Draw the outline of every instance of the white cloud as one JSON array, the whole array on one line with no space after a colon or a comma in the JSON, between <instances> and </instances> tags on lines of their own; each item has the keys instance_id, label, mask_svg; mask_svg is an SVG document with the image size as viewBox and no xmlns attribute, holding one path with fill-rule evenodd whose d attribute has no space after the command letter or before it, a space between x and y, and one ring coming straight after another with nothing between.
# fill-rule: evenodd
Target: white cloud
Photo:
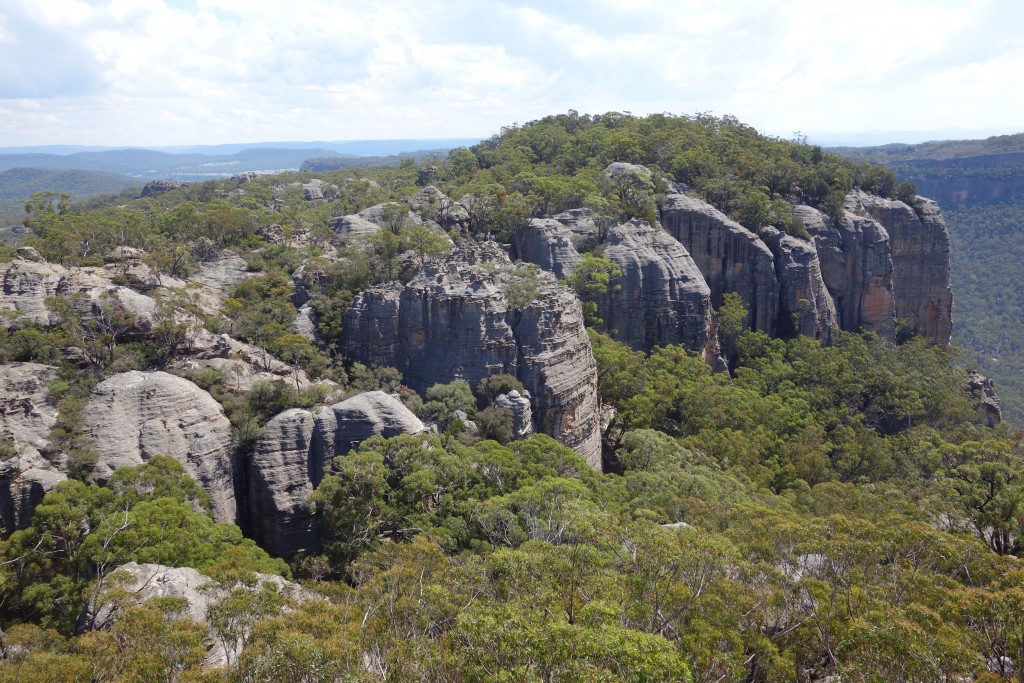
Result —
<instances>
[{"instance_id":1,"label":"white cloud","mask_svg":"<svg viewBox=\"0 0 1024 683\"><path fill-rule=\"evenodd\" d=\"M168 144L295 139L344 139L378 137L455 137L489 134L504 125L574 108L591 114L609 110L731 113L771 132L1024 127L1024 94L1016 85L1024 63L1024 45L1015 28L1024 24L1024 5L996 2L865 1L852 3L683 0L678 2L536 0L532 2L272 0L6 0L0 14L0 145L58 143L107 144Z\"/></svg>"}]
</instances>

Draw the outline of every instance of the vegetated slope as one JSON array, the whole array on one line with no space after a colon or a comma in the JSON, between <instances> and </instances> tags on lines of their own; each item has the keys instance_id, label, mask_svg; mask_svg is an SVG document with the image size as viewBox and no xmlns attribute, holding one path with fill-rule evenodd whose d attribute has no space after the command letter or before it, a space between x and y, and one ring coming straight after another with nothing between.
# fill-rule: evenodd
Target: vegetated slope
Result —
<instances>
[{"instance_id":1,"label":"vegetated slope","mask_svg":"<svg viewBox=\"0 0 1024 683\"><path fill-rule=\"evenodd\" d=\"M886 164L902 180L915 183L920 194L938 201L946 216L952 245L953 283L956 300L953 341L964 349L963 362L994 379L1002 400L1005 418L1015 425L1024 425L1024 364L1019 360L1024 349L1024 323L1020 302L1024 286L1024 271L1020 266L1024 253L1020 245L1024 236L1024 133L978 140L943 141L912 145L891 145L869 148L843 148L835 150L846 156Z\"/></svg>"},{"instance_id":2,"label":"vegetated slope","mask_svg":"<svg viewBox=\"0 0 1024 683\"><path fill-rule=\"evenodd\" d=\"M433 295L418 313L440 329L472 314L472 297L485 300L481 339L501 341L510 326L546 322L553 333L537 345L538 359L565 345L558 318L534 303L555 290L563 307L595 317L604 307L581 308L565 288L529 266L496 265L476 257L490 236L513 243L532 218L567 211L599 233L649 218L653 230L669 182L681 200L682 184L759 234L749 240L779 239L771 223L807 240L789 202L804 201L839 219L851 189L907 194L890 171L845 161L799 142L774 140L730 118L571 114L515 127L437 163L433 190L417 186L418 165L200 182L136 200L81 207L41 204L34 209L32 246L51 263L11 262L11 251L0 251L8 298L23 312L0 329L5 406L1 482L36 503L34 515L0 544L0 625L9 658L0 664L0 681L78 680L116 671L124 678L228 680L450 680L813 681L836 675L848 681L1008 680L1021 654L1022 448L1005 427L987 427L951 350L926 341L835 331L829 345L801 335L782 340L743 329L746 311L726 295L717 314L733 370L717 372L692 349L670 344L639 352L598 332L572 348L597 379L606 443L615 446L604 474L546 435L519 436L510 405L522 406L524 383L503 372L473 386L457 380L413 392L394 368L368 368L339 352L352 316L373 306L360 292L430 289ZM212 522L209 483L189 479L193 443L209 445L209 416L197 415L188 396L219 403L217 455L230 431L242 514L268 514L245 499L245 482L261 480L270 499L318 524L322 545L283 564L242 539L238 526ZM340 398L378 390L395 396L439 434L367 439L317 472L304 457L341 433ZM188 565L208 576L208 590L188 592L175 580L156 602L126 593L116 567L129 562ZM101 486L83 480L116 464L96 447L114 437L142 457L163 448L173 456L119 469ZM614 261L590 252L588 276L570 279L583 299L612 280ZM321 596L257 588L256 571L293 575ZM184 391L165 421L156 415L169 397L138 378L142 374ZM100 437L114 387L122 432ZM651 178L636 170L617 182L605 172L614 161L647 165ZM204 656L220 648L228 667L201 673ZM128 565L132 578L166 576L150 565ZM379 320L400 316L382 295Z\"/></svg>"},{"instance_id":3,"label":"vegetated slope","mask_svg":"<svg viewBox=\"0 0 1024 683\"><path fill-rule=\"evenodd\" d=\"M0 221L16 223L24 216L24 204L33 193L46 191L67 194L79 199L98 194L115 193L127 188L142 185L135 179L115 174L75 169L29 168L11 168L0 172Z\"/></svg>"}]
</instances>

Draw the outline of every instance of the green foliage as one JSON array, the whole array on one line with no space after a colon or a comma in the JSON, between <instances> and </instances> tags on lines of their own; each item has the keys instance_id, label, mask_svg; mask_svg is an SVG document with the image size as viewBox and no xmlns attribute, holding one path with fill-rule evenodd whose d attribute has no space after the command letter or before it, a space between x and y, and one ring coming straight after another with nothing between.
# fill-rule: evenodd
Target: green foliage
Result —
<instances>
[{"instance_id":1,"label":"green foliage","mask_svg":"<svg viewBox=\"0 0 1024 683\"><path fill-rule=\"evenodd\" d=\"M588 326L599 328L603 325L604 321L598 314L600 308L607 305L607 297L612 290L621 288L621 284L612 284L616 279L622 277L621 267L609 259L589 254L583 254L573 273L568 279L568 283L572 286L581 302L586 320Z\"/></svg>"},{"instance_id":2,"label":"green foliage","mask_svg":"<svg viewBox=\"0 0 1024 683\"><path fill-rule=\"evenodd\" d=\"M536 299L539 289L539 268L532 263L518 267L512 274L506 288L506 296L509 306L514 310L520 310L526 308Z\"/></svg>"}]
</instances>

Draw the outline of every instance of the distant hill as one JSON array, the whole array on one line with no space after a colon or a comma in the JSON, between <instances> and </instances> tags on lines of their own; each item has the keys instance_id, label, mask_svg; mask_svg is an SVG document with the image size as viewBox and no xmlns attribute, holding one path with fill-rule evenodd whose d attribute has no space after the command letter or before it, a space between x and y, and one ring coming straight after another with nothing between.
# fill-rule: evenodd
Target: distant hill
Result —
<instances>
[{"instance_id":1,"label":"distant hill","mask_svg":"<svg viewBox=\"0 0 1024 683\"><path fill-rule=\"evenodd\" d=\"M100 194L116 193L133 186L141 186L140 182L136 179L122 175L92 171L42 168L11 168L0 172L0 224L17 223L23 215L23 207L26 200L35 192L48 191L68 194L77 199Z\"/></svg>"},{"instance_id":2,"label":"distant hill","mask_svg":"<svg viewBox=\"0 0 1024 683\"><path fill-rule=\"evenodd\" d=\"M307 159L332 159L331 169L352 166L385 165L397 163L401 155L422 159L432 153L444 154L451 148L477 143L477 139L446 139L442 140L376 140L329 143L301 143L297 142L236 144L155 149L143 148L110 149L63 146L0 148L0 170L18 168L74 169L128 175L138 183L157 178L184 181L215 179L246 172L277 172L300 169Z\"/></svg>"}]
</instances>

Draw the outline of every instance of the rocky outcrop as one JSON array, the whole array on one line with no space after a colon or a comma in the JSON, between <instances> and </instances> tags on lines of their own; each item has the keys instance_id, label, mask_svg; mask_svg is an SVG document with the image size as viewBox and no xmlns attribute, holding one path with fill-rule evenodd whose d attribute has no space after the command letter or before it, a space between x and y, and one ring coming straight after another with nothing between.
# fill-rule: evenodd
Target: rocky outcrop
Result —
<instances>
[{"instance_id":1,"label":"rocky outcrop","mask_svg":"<svg viewBox=\"0 0 1024 683\"><path fill-rule=\"evenodd\" d=\"M169 180L158 179L149 182L144 185L139 198L156 196L183 187L185 183Z\"/></svg>"},{"instance_id":2,"label":"rocky outcrop","mask_svg":"<svg viewBox=\"0 0 1024 683\"><path fill-rule=\"evenodd\" d=\"M783 337L799 334L822 340L826 344L831 341L832 330L839 325L834 303L824 282L817 251L812 243L792 236L773 228L767 228L761 233L775 257L776 271L780 285L779 319L776 325L776 332Z\"/></svg>"},{"instance_id":3,"label":"rocky outcrop","mask_svg":"<svg viewBox=\"0 0 1024 683\"><path fill-rule=\"evenodd\" d=\"M596 365L584 326L581 306L570 289L558 284L553 275L535 268L513 266L501 248L491 242L455 250L445 261L426 265L406 286L394 283L371 288L358 295L346 315L342 347L346 354L366 364L398 367L408 385L421 392L434 384L461 379L475 385L490 374L505 373L516 376L530 392L536 429L557 438L584 456L593 467L601 468L596 382Z\"/></svg>"},{"instance_id":4,"label":"rocky outcrop","mask_svg":"<svg viewBox=\"0 0 1024 683\"><path fill-rule=\"evenodd\" d=\"M47 435L57 419L56 402L49 398L48 385L58 377L56 368L34 363L12 363L0 366L0 447L4 448L0 455L0 520L6 533L26 527L35 508L47 492L66 478L65 474L54 467L49 459Z\"/></svg>"},{"instance_id":5,"label":"rocky outcrop","mask_svg":"<svg viewBox=\"0 0 1024 683\"><path fill-rule=\"evenodd\" d=\"M499 394L492 403L497 408L507 409L512 413L513 423L512 431L514 439L522 439L533 432L532 408L528 391L523 394L516 390L512 390L506 394Z\"/></svg>"},{"instance_id":6,"label":"rocky outcrop","mask_svg":"<svg viewBox=\"0 0 1024 683\"><path fill-rule=\"evenodd\" d=\"M590 208L578 208L569 210L553 216L553 218L569 228L573 235L582 240L596 240L599 236L599 231L592 212Z\"/></svg>"},{"instance_id":7,"label":"rocky outcrop","mask_svg":"<svg viewBox=\"0 0 1024 683\"><path fill-rule=\"evenodd\" d=\"M92 478L103 484L118 467L139 465L156 455L168 455L181 462L187 472L211 495L213 518L219 522L236 522L231 426L220 405L208 393L189 381L164 372L145 372L134 371L111 376L96 387L83 412L83 432L93 440L100 456L92 471Z\"/></svg>"},{"instance_id":8,"label":"rocky outcrop","mask_svg":"<svg viewBox=\"0 0 1024 683\"><path fill-rule=\"evenodd\" d=\"M571 276L581 258L573 242L573 234L569 227L555 219L541 219L535 218L530 220L527 226L517 238L513 245L514 250L513 257L535 264L563 279Z\"/></svg>"},{"instance_id":9,"label":"rocky outcrop","mask_svg":"<svg viewBox=\"0 0 1024 683\"><path fill-rule=\"evenodd\" d=\"M834 222L820 211L804 205L797 205L792 210L811 235L818 257L823 280L833 300L839 328L849 331L872 331L892 340L895 335L895 302L893 294L893 267L888 233L882 225L873 219L848 211L840 221Z\"/></svg>"},{"instance_id":10,"label":"rocky outcrop","mask_svg":"<svg viewBox=\"0 0 1024 683\"><path fill-rule=\"evenodd\" d=\"M98 315L100 311L115 302L134 318L136 331L146 331L152 324L152 317L156 309L156 302L151 298L125 287L114 285L108 272L102 268L67 268L53 263L17 260L0 265L0 310L9 307L28 320L46 325L59 323L59 316L47 309L45 302L48 297L82 295L75 312L85 317ZM6 327L10 325L10 320L0 316L0 325Z\"/></svg>"},{"instance_id":11,"label":"rocky outcrop","mask_svg":"<svg viewBox=\"0 0 1024 683\"><path fill-rule=\"evenodd\" d=\"M428 185L417 193L404 200L409 204L411 211L440 225L445 230L453 228L465 229L469 227L470 217L468 211L462 206L432 185Z\"/></svg>"},{"instance_id":12,"label":"rocky outcrop","mask_svg":"<svg viewBox=\"0 0 1024 683\"><path fill-rule=\"evenodd\" d=\"M606 298L599 303L598 313L615 338L639 350L649 351L656 346L680 344L691 350L702 351L710 361L718 357L711 300L711 291L687 250L666 232L636 219L610 229L605 240L605 256L621 268L622 277L613 280Z\"/></svg>"},{"instance_id":13,"label":"rocky outcrop","mask_svg":"<svg viewBox=\"0 0 1024 683\"><path fill-rule=\"evenodd\" d=\"M192 282L198 283L201 289L203 309L207 314L217 314L224 299L230 296L237 285L252 275L244 258L232 251L224 251L211 260L198 264L198 272L188 279Z\"/></svg>"},{"instance_id":14,"label":"rocky outcrop","mask_svg":"<svg viewBox=\"0 0 1024 683\"><path fill-rule=\"evenodd\" d=\"M993 427L1001 422L1001 409L1000 400L993 381L985 376L975 371L969 371L967 376L968 386L975 401L976 407L985 417L989 426Z\"/></svg>"},{"instance_id":15,"label":"rocky outcrop","mask_svg":"<svg viewBox=\"0 0 1024 683\"><path fill-rule=\"evenodd\" d=\"M219 584L209 577L190 567L175 568L162 565L130 562L117 568L110 576L110 587L120 592L116 600L104 594L94 595L89 599L78 619L77 632L110 628L124 609L132 605L139 605L153 598L185 598L184 616L201 625L207 625L210 608L226 597L235 587ZM300 586L277 575L258 573L253 583L244 585L245 589L255 592L269 589L278 593L287 600L306 601L319 598ZM224 642L211 631L207 639L207 655L204 665L217 667L236 663L242 642Z\"/></svg>"},{"instance_id":16,"label":"rocky outcrop","mask_svg":"<svg viewBox=\"0 0 1024 683\"><path fill-rule=\"evenodd\" d=\"M357 395L314 414L306 410L292 409L275 416L266 426L266 431L259 441L250 464L248 488L249 502L248 526L252 535L267 551L277 555L289 556L301 551L313 551L319 547L319 535L316 518L307 509L306 500L320 482L334 457L345 453L362 441L376 435L387 437L424 432L426 427L396 398L379 390Z\"/></svg>"},{"instance_id":17,"label":"rocky outcrop","mask_svg":"<svg viewBox=\"0 0 1024 683\"><path fill-rule=\"evenodd\" d=\"M948 345L952 330L952 293L950 279L951 268L949 235L937 204L931 200L920 199L920 203L915 209L900 201L886 199L855 190L847 196L847 210L862 215L867 215L881 223L889 235L893 268L893 289L896 317L907 322L909 331L925 336L940 345Z\"/></svg>"},{"instance_id":18,"label":"rocky outcrop","mask_svg":"<svg viewBox=\"0 0 1024 683\"><path fill-rule=\"evenodd\" d=\"M691 196L674 192L667 194L661 210L661 221L667 231L686 248L710 288L712 304L715 308L721 307L723 295L728 292L738 293L748 313L747 323L750 329L774 335L778 316L780 288L775 269L774 256L766 244L751 232L710 205Z\"/></svg>"}]
</instances>

